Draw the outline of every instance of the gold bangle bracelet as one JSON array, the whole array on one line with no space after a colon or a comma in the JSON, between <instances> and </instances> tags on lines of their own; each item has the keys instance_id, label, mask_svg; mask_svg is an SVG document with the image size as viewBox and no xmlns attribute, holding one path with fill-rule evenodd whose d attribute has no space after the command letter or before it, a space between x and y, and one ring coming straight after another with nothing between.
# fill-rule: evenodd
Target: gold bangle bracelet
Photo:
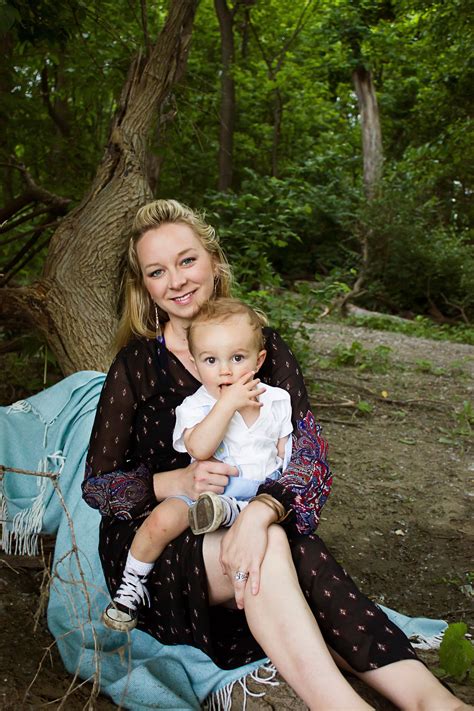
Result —
<instances>
[{"instance_id":1,"label":"gold bangle bracelet","mask_svg":"<svg viewBox=\"0 0 474 711\"><path fill-rule=\"evenodd\" d=\"M276 523L280 523L285 520L288 516L290 512L286 512L286 511L282 503L278 501L269 494L262 493L255 496L250 499L250 501L260 501L268 506L276 513L277 517Z\"/></svg>"}]
</instances>

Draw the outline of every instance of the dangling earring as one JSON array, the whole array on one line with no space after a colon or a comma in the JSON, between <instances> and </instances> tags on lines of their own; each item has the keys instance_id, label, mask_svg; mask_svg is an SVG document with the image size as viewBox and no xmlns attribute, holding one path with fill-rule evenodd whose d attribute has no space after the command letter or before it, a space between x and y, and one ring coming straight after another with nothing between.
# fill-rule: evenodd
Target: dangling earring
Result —
<instances>
[{"instance_id":1,"label":"dangling earring","mask_svg":"<svg viewBox=\"0 0 474 711\"><path fill-rule=\"evenodd\" d=\"M157 306L156 302L154 302L155 316L155 324L156 338L160 344L164 343L164 337L162 333L161 326L159 319L158 307Z\"/></svg>"},{"instance_id":2,"label":"dangling earring","mask_svg":"<svg viewBox=\"0 0 474 711\"><path fill-rule=\"evenodd\" d=\"M214 277L213 290L213 297L214 299L217 298L217 290L220 280L220 278L218 274L217 273Z\"/></svg>"}]
</instances>

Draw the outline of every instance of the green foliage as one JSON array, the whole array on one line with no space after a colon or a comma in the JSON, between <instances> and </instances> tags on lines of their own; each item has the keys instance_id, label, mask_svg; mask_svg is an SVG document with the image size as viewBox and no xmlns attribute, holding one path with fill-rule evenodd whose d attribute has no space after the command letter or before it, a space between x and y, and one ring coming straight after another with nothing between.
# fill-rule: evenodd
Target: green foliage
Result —
<instances>
[{"instance_id":1,"label":"green foliage","mask_svg":"<svg viewBox=\"0 0 474 711\"><path fill-rule=\"evenodd\" d=\"M283 297L281 289L271 288L247 291L238 286L236 290L237 295L252 306L264 312L268 319L270 326L276 329L289 345L303 370L309 365L311 353L310 336L306 323L313 318L312 304L308 301L305 308L298 300Z\"/></svg>"},{"instance_id":2,"label":"green foliage","mask_svg":"<svg viewBox=\"0 0 474 711\"><path fill-rule=\"evenodd\" d=\"M435 367L432 362L426 359L419 359L415 361L415 366L417 371L422 373L435 375L439 376L445 374L446 372L444 369Z\"/></svg>"},{"instance_id":3,"label":"green foliage","mask_svg":"<svg viewBox=\"0 0 474 711\"><path fill-rule=\"evenodd\" d=\"M379 316L349 316L346 322L355 326L378 330L402 333L410 336L414 336L436 340L446 340L474 345L474 327L461 324L452 325L448 324L436 324L431 319L418 315L413 320L403 319L389 319L382 314Z\"/></svg>"},{"instance_id":4,"label":"green foliage","mask_svg":"<svg viewBox=\"0 0 474 711\"><path fill-rule=\"evenodd\" d=\"M157 195L177 198L205 211L216 225L234 266L240 291L261 301L273 320L289 332L314 315L315 304L326 304L337 294L349 290L360 267L360 235L370 236L370 265L360 303L373 309L424 317L434 306L452 320L469 321L474 315L474 254L469 226L472 222L472 51L468 0L447 3L418 0L330 0L308 4L274 1L237 5L234 27L236 99L233 191L217 193L221 59L218 25L212 0L200 0L186 74L174 90L150 139L150 153L161 162ZM134 3L80 0L56 4L49 0L1 0L0 15L4 41L1 74L0 130L3 140L0 157L5 162L11 154L22 160L39 184L78 203L89 185L101 156L131 59L147 47L140 11ZM371 71L381 113L385 177L376 199L367 204L363 189L360 121L351 73L359 65ZM415 318L412 325L379 324L380 328L474 343L473 330L463 325L435 327ZM9 170L0 181L1 200L6 205L25 187L19 171ZM283 305L281 288L292 287L295 279L318 283L307 290L310 307L301 300ZM146 7L149 40L156 40L168 4L160 0ZM17 276L25 284L40 274L44 251ZM19 240L3 245L7 260L19 250Z\"/></svg>"},{"instance_id":5,"label":"green foliage","mask_svg":"<svg viewBox=\"0 0 474 711\"><path fill-rule=\"evenodd\" d=\"M470 681L474 681L474 647L471 641L466 638L467 629L467 625L462 622L450 624L444 633L439 652L439 661L442 673L462 682L467 677Z\"/></svg>"},{"instance_id":6,"label":"green foliage","mask_svg":"<svg viewBox=\"0 0 474 711\"><path fill-rule=\"evenodd\" d=\"M358 411L363 414L369 414L373 412L373 405L367 401L362 399L358 401L356 406Z\"/></svg>"},{"instance_id":7,"label":"green foliage","mask_svg":"<svg viewBox=\"0 0 474 711\"><path fill-rule=\"evenodd\" d=\"M391 362L390 356L391 348L383 345L377 346L373 349L367 349L358 341L353 341L350 346L339 345L332 350L330 363L334 367L357 367L361 372L365 370L376 373L384 373L388 372Z\"/></svg>"},{"instance_id":8,"label":"green foliage","mask_svg":"<svg viewBox=\"0 0 474 711\"><path fill-rule=\"evenodd\" d=\"M4 109L15 116L15 122L6 122L4 138L4 156L13 155L22 160L40 185L74 200L79 200L90 183L104 148L121 89L131 61L143 43L142 29L134 10L128 2L112 3L108 0L92 3L76 0L66 3L55 3L50 0L4 0L1 11L10 13L14 19L5 40L6 55L2 79ZM0 186L12 194L22 191L21 176L15 172L6 176L11 182ZM158 2L149 20L157 31L159 27L159 6Z\"/></svg>"},{"instance_id":9,"label":"green foliage","mask_svg":"<svg viewBox=\"0 0 474 711\"><path fill-rule=\"evenodd\" d=\"M456 432L461 435L469 437L472 433L474 428L474 408L471 402L464 400L461 408L456 414L458 422L458 427L456 428Z\"/></svg>"},{"instance_id":10,"label":"green foliage","mask_svg":"<svg viewBox=\"0 0 474 711\"><path fill-rule=\"evenodd\" d=\"M474 248L468 231L459 227L440 225L441 204L423 186L407 176L402 180L400 174L395 174L385 181L380 195L369 205L364 206L360 214L361 222L370 226L370 248L371 258L368 301L372 303L382 296L396 309L423 312L433 304L451 316L457 316L461 313L474 313Z\"/></svg>"}]
</instances>

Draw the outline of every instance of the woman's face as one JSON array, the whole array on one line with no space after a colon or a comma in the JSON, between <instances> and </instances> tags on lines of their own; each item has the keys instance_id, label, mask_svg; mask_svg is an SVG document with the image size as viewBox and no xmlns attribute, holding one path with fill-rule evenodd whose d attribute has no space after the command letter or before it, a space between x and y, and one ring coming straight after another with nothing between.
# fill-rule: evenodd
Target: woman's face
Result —
<instances>
[{"instance_id":1,"label":"woman's face","mask_svg":"<svg viewBox=\"0 0 474 711\"><path fill-rule=\"evenodd\" d=\"M169 315L170 320L179 319L188 322L197 314L201 307L213 294L215 270L213 260L191 228L184 224L169 223L145 232L138 242L136 247L138 260L141 268L144 284L154 302Z\"/></svg>"}]
</instances>

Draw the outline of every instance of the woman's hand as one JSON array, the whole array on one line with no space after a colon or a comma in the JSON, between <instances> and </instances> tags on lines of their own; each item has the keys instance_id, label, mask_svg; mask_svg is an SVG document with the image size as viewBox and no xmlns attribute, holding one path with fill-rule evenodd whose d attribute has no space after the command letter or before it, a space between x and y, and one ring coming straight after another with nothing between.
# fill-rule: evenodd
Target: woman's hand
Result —
<instances>
[{"instance_id":1,"label":"woman's hand","mask_svg":"<svg viewBox=\"0 0 474 711\"><path fill-rule=\"evenodd\" d=\"M195 501L201 493L210 491L218 494L222 494L229 481L229 476L234 476L238 475L238 471L236 467L224 463L216 460L209 460L205 461L194 461L185 469L184 484L185 494Z\"/></svg>"},{"instance_id":2,"label":"woman's hand","mask_svg":"<svg viewBox=\"0 0 474 711\"><path fill-rule=\"evenodd\" d=\"M170 496L184 495L194 500L203 492L210 491L220 494L224 492L230 477L238 475L238 471L236 467L214 460L207 461L195 461L184 468L159 473L154 475L154 491L156 499L160 501Z\"/></svg>"},{"instance_id":3,"label":"woman's hand","mask_svg":"<svg viewBox=\"0 0 474 711\"><path fill-rule=\"evenodd\" d=\"M253 501L239 515L235 522L222 539L220 560L223 573L228 576L234 586L236 604L239 609L244 609L244 594L248 584L253 595L258 594L260 586L260 568L266 552L269 526L276 521L277 515L271 508L259 501ZM248 579L236 580L236 576L238 572L248 575Z\"/></svg>"}]
</instances>

